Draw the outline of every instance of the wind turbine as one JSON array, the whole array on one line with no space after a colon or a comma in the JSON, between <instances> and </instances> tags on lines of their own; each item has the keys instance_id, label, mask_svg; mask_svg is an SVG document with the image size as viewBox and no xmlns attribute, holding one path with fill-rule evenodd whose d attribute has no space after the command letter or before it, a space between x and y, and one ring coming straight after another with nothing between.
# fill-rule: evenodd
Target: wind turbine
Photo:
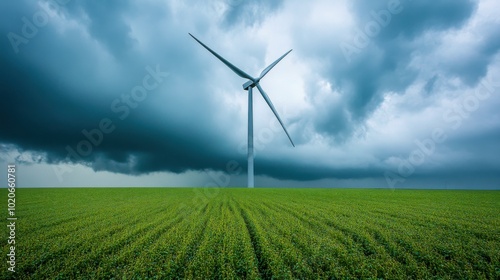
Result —
<instances>
[{"instance_id":1,"label":"wind turbine","mask_svg":"<svg viewBox=\"0 0 500 280\"><path fill-rule=\"evenodd\" d=\"M287 130L268 96L259 84L259 82L270 70L288 54L293 50L290 50L268 66L261 72L258 78L255 78L246 73L232 64L199 40L190 33L189 35L221 61L240 77L248 79L248 81L243 84L243 89L248 91L248 157L247 155L248 163L248 188L254 188L254 164L253 141L253 102L252 91L254 87L256 87L278 120L293 146L295 146Z\"/></svg>"}]
</instances>

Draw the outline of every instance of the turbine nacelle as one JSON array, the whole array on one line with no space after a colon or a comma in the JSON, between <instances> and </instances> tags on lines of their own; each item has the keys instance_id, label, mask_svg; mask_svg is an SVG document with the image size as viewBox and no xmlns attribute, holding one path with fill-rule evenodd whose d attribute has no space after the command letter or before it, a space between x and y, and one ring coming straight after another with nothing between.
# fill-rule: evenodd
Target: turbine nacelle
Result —
<instances>
[{"instance_id":1,"label":"turbine nacelle","mask_svg":"<svg viewBox=\"0 0 500 280\"><path fill-rule=\"evenodd\" d=\"M246 82L242 85L244 90L247 90L251 87L252 88L256 86L256 82L251 80L250 80Z\"/></svg>"}]
</instances>

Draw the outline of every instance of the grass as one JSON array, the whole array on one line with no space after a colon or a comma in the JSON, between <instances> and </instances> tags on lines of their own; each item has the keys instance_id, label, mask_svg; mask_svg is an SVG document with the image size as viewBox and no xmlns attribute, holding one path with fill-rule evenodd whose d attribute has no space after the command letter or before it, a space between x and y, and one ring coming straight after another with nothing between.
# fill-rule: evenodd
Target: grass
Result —
<instances>
[{"instance_id":1,"label":"grass","mask_svg":"<svg viewBox=\"0 0 500 280\"><path fill-rule=\"evenodd\" d=\"M201 189L131 188L127 189L18 189L16 193L17 214L16 243L16 273L8 272L5 263L0 275L0 279L156 279L186 278L207 279L309 279L313 278L336 279L360 278L371 279L500 279L500 191L381 190L351 189L222 189L209 191ZM9 232L4 228L2 235L4 257L8 252L7 237ZM2 188L0 194L7 202L7 191Z\"/></svg>"}]
</instances>

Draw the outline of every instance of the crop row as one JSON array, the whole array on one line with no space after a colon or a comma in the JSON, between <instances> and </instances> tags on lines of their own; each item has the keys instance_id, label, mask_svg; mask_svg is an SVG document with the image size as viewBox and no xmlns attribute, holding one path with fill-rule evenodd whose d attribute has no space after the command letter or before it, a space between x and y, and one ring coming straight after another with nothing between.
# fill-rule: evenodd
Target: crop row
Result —
<instances>
[{"instance_id":1,"label":"crop row","mask_svg":"<svg viewBox=\"0 0 500 280\"><path fill-rule=\"evenodd\" d=\"M500 275L500 194L496 192L351 190L335 190L221 189L213 197L202 200L194 200L194 189L138 189L19 189L17 260L15 278L20 279L43 278L62 279L165 279L178 278L201 279L228 279L391 278L498 279ZM14 276L5 270L1 272L0 278L7 279ZM8 248L5 244L2 249L7 252Z\"/></svg>"}]
</instances>

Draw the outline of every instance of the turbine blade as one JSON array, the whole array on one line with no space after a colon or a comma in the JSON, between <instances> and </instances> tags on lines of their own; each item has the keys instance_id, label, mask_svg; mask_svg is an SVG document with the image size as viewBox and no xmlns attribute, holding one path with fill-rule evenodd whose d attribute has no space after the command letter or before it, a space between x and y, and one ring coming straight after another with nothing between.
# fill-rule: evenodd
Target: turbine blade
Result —
<instances>
[{"instance_id":1,"label":"turbine blade","mask_svg":"<svg viewBox=\"0 0 500 280\"><path fill-rule=\"evenodd\" d=\"M255 79L240 69L235 66L218 54L203 43L195 37L190 33L187 33L206 49L219 59L221 61L240 77L249 79L253 81Z\"/></svg>"},{"instance_id":2,"label":"turbine blade","mask_svg":"<svg viewBox=\"0 0 500 280\"><path fill-rule=\"evenodd\" d=\"M262 79L274 66L278 63L288 54L293 50L291 49L267 67L262 71L260 75L258 80Z\"/></svg>"},{"instance_id":3,"label":"turbine blade","mask_svg":"<svg viewBox=\"0 0 500 280\"><path fill-rule=\"evenodd\" d=\"M268 96L262 88L259 83L256 83L256 85L259 91L271 109L281 125L289 139L292 145L295 147L295 146L289 134L282 121Z\"/></svg>"}]
</instances>

